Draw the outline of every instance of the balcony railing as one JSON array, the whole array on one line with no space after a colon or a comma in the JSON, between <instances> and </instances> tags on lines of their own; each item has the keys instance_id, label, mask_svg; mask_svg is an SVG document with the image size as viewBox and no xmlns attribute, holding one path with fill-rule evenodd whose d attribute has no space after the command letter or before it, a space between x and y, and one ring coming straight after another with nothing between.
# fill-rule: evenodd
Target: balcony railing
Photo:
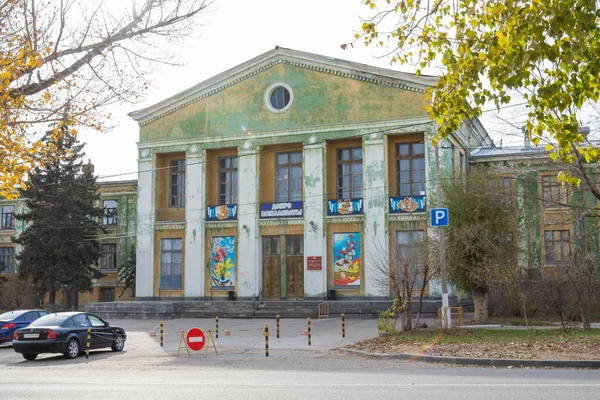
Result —
<instances>
[{"instance_id":1,"label":"balcony railing","mask_svg":"<svg viewBox=\"0 0 600 400\"><path fill-rule=\"evenodd\" d=\"M185 221L185 208L180 207L178 208L162 208L156 209L156 217L155 222L181 222Z\"/></svg>"}]
</instances>

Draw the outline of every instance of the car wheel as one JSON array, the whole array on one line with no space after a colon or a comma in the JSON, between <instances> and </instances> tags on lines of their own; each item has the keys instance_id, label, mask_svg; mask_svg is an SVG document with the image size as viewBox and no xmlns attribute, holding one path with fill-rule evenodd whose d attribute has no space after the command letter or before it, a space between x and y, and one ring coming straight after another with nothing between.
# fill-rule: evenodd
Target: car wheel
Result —
<instances>
[{"instance_id":1,"label":"car wheel","mask_svg":"<svg viewBox=\"0 0 600 400\"><path fill-rule=\"evenodd\" d=\"M114 341L111 347L112 351L115 352L119 352L123 350L125 342L125 339L123 335L119 334Z\"/></svg>"},{"instance_id":2,"label":"car wheel","mask_svg":"<svg viewBox=\"0 0 600 400\"><path fill-rule=\"evenodd\" d=\"M37 353L23 353L22 355L24 359L29 360L27 361L32 361L36 359L38 355Z\"/></svg>"},{"instance_id":3,"label":"car wheel","mask_svg":"<svg viewBox=\"0 0 600 400\"><path fill-rule=\"evenodd\" d=\"M72 359L76 358L79 354L80 350L80 346L79 342L75 339L72 339L68 341L64 355L64 357L68 359Z\"/></svg>"}]
</instances>

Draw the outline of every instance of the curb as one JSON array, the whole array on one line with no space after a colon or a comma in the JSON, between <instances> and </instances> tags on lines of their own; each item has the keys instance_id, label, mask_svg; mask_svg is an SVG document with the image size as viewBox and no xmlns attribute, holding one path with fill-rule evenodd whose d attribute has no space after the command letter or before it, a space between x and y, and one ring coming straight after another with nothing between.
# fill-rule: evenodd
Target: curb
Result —
<instances>
[{"instance_id":1,"label":"curb","mask_svg":"<svg viewBox=\"0 0 600 400\"><path fill-rule=\"evenodd\" d=\"M386 354L370 353L365 351L352 349L339 348L340 351L365 357L371 357L389 359L415 361L430 363L443 363L465 365L472 365L502 367L537 367L535 368L547 367L585 369L600 369L600 360L581 360L577 361L571 360L530 360L508 359L472 358L437 356L433 356L417 354Z\"/></svg>"}]
</instances>

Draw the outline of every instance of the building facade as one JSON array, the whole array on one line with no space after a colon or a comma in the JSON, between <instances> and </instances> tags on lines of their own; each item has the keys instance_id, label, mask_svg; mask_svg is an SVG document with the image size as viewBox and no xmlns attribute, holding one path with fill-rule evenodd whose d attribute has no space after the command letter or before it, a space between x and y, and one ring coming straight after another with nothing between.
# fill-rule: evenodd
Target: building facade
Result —
<instances>
[{"instance_id":1,"label":"building facade","mask_svg":"<svg viewBox=\"0 0 600 400\"><path fill-rule=\"evenodd\" d=\"M144 299L170 298L211 299L230 297L270 300L323 299L333 289L339 298L388 298L388 282L377 275L382 263L398 246L428 235L428 208L435 204L434 150L430 142L436 129L425 112L427 88L435 84L435 78L423 77L282 48L276 48L148 108L130 114L140 125L139 155L136 298ZM441 170L467 169L470 148L493 145L479 121L473 119L439 146Z\"/></svg>"},{"instance_id":2,"label":"building facade","mask_svg":"<svg viewBox=\"0 0 600 400\"><path fill-rule=\"evenodd\" d=\"M137 182L133 181L124 181L99 183L102 205L106 213L101 222L104 232L99 231L102 254L97 266L105 276L93 282L93 292L71 293L64 291L57 292L56 299L57 309L77 309L90 302L102 302L126 300L131 300L135 295L129 290L124 290L123 284L119 282L117 267L126 261L135 250ZM12 237L18 236L26 227L26 222L14 219L14 213L22 213L25 208L25 199L10 200L0 200L0 209L2 216L0 223L0 276L13 280L18 273L18 261L16 257L22 249L12 241Z\"/></svg>"}]
</instances>

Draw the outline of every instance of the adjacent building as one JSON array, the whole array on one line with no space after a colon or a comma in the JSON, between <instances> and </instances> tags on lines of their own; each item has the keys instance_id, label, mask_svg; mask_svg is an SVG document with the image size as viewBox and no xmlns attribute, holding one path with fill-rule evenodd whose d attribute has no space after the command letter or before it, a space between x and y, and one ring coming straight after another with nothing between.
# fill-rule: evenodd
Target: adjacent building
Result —
<instances>
[{"instance_id":1,"label":"adjacent building","mask_svg":"<svg viewBox=\"0 0 600 400\"><path fill-rule=\"evenodd\" d=\"M57 309L76 309L89 302L105 302L119 300L131 300L134 296L130 290L124 290L123 284L119 282L117 270L118 265L125 262L135 250L137 182L133 181L104 182L99 184L102 205L105 211L104 217L99 222L104 231L99 230L99 239L101 243L101 257L98 261L97 267L105 276L93 282L93 292L74 293L66 291L57 292L56 301ZM0 223L0 276L12 279L18 272L18 262L15 256L20 252L20 247L12 241L12 237L17 236L26 228L26 222L14 219L14 213L24 212L25 203L24 199L10 200L0 200L0 209L2 216Z\"/></svg>"}]
</instances>

